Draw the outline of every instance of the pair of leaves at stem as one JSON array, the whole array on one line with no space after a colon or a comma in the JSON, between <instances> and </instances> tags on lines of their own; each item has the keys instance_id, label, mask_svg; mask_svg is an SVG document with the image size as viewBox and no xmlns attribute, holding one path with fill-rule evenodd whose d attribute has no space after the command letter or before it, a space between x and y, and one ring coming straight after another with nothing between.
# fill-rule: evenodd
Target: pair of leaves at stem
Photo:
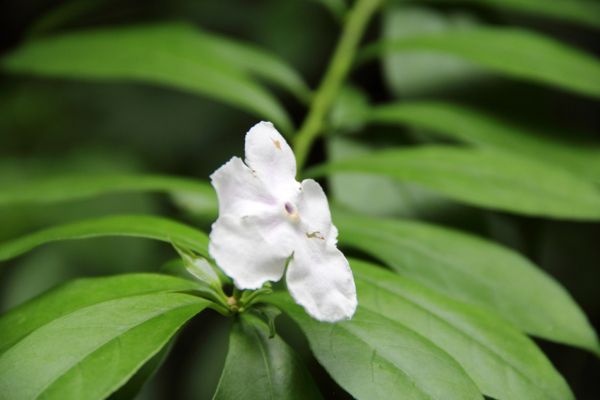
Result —
<instances>
[{"instance_id":1,"label":"pair of leaves at stem","mask_svg":"<svg viewBox=\"0 0 600 400\"><path fill-rule=\"evenodd\" d=\"M430 329L433 316L420 314L417 306L409 304L402 307L398 300L380 298L384 282L403 282L392 274L367 276L370 270L375 275L372 266L361 268L361 262L353 261L352 265L356 274L362 311L350 322L339 325L350 324L353 333L348 338L346 332L334 341L318 336L323 343L319 347L313 342L315 354L336 380L348 391L360 398L376 398L390 392L364 393L366 383L360 379L376 377L386 390L400 390L418 399L426 394L435 398L461 398L479 397L477 388L487 394L502 398L522 397L525 392L528 398L545 397L549 390L560 394L561 398L569 398L568 390L560 378L530 342L514 333L509 323L489 316L507 309L493 302L486 305L485 298L477 298L485 284L477 280L461 279L459 274L451 280L459 293L467 290L467 295L463 300L487 306L487 311L478 311L477 306L463 304L421 287L415 283L388 289L394 291L394 296L409 296L412 288L423 296L438 297L437 306L445 305L453 310L450 314L460 321L466 320L480 328L457 333L452 329L441 329L453 323L439 323L436 329ZM552 322L559 321L547 334L551 339L591 348L596 345L591 331L592 342L588 341L585 320L582 329L581 313L562 290L528 265L514 266L526 263L507 252L492 248L490 244L478 243L471 238L458 236L449 232L437 232L432 228L407 225L405 232L396 232L376 224L374 220L358 220L358 227L354 227L341 215L336 215L336 221L350 244L356 247L351 238L358 236L358 242L364 243L363 250L372 251L374 255L382 254L381 259L406 254L409 264L427 266L441 254L446 254L459 264L473 258L464 265L471 267L483 264L482 257L477 256L492 250L505 264L490 267L481 273L494 275L503 300L516 307L521 307L516 323L532 326L540 312ZM144 217L115 217L113 233L147 237L167 241L169 237L177 236L179 242L192 243L202 236L192 229L172 222L168 226L163 219ZM63 299L52 302L52 296L40 298L44 306L24 306L13 311L2 319L4 326L11 326L18 321L36 321L36 318L23 318L23 309L38 310L42 316L52 316L44 308L70 302ZM314 342L309 331L311 325L317 324L319 335L333 335L332 330L344 330L336 325L320 324L306 317L297 306L275 302L302 323L309 339ZM51 229L48 239L90 237L94 228L95 221ZM432 248L439 250L430 254L411 251L398 240L403 237L416 237ZM527 281L529 290L546 295L546 299L558 298L548 305L534 296L526 296L522 291L512 292L509 288L521 279ZM359 236L367 230L367 226L373 226L395 240L386 248L376 248L377 242L384 242L381 236ZM100 219L98 236L109 234L110 218ZM435 286L436 273L431 267L427 279L414 275L426 284ZM5 343L18 345L20 330L4 329L0 332L17 332L17 337L8 337ZM387 316L383 317L376 313L392 314L397 313L396 318L408 326L390 322ZM416 356L424 352L431 357L431 362L423 371L423 359ZM483 336L484 344L477 347L469 338L475 335ZM155 231L178 228L176 234L166 232L161 237ZM513 358L516 354L526 355L526 362L516 362ZM42 244L43 232L37 234L33 244ZM507 335L502 338L485 339L491 333ZM488 371L481 368L480 359L485 359L484 365L494 365ZM512 275L502 274L499 270L512 267ZM436 377L433 383L423 379L429 373ZM474 346L482 352L477 358L472 356ZM509 356L495 356L499 345L502 354L508 352ZM557 320L558 315L548 315L557 311L567 320ZM374 293L368 289L368 285L380 285ZM450 267L438 264L437 273ZM12 253L3 252L3 258L16 255L13 249ZM511 372L504 374L497 374L500 367ZM407 348L411 350L415 357L406 357ZM447 388L447 381L460 383ZM528 364L534 365L533 370L523 369ZM418 236L419 230L424 230L428 235ZM354 357L355 364L350 363L346 357ZM25 352L31 343L18 349ZM202 254L201 244L194 249ZM437 344L443 351L431 344L429 340ZM534 301L536 309L532 309L530 301ZM464 375L461 368L465 369L470 378ZM15 246L24 252L25 246ZM60 312L68 312L68 308L62 308ZM94 290L101 296L103 290ZM363 341L371 346L365 349ZM27 239L20 239L20 243L26 243ZM450 354L455 360L446 355L444 351ZM510 352L516 345L517 351ZM356 335L363 339L356 341ZM180 290L191 289L186 286ZM49 333L44 331L43 338ZM474 270L476 274L481 267Z\"/></svg>"},{"instance_id":2,"label":"pair of leaves at stem","mask_svg":"<svg viewBox=\"0 0 600 400\"><path fill-rule=\"evenodd\" d=\"M131 378L142 365L150 360L150 371L160 360L161 350L186 321L210 306L209 302L191 294L199 287L194 282L164 275L150 274L130 274L112 277L76 280L55 289L11 311L0 319L0 398L14 399L49 398L103 398L113 393ZM289 347L278 337L271 339L266 324L251 314L237 319L231 332L229 356L215 398L219 399L252 398L320 398L313 382ZM124 399L128 395L121 389L118 393ZM135 388L141 387L140 382L136 382Z\"/></svg>"},{"instance_id":3,"label":"pair of leaves at stem","mask_svg":"<svg viewBox=\"0 0 600 400\"><path fill-rule=\"evenodd\" d=\"M359 399L388 398L390 393L402 393L407 398L461 399L482 397L480 392L499 398L573 398L567 386L534 344L493 314L446 298L385 270L357 260L352 260L360 299L360 309L353 320L337 324L320 323L310 318L285 293L266 298L290 314L304 330L318 359L339 384ZM51 291L13 310L0 319L0 388L12 398L21 399L43 396L50 398L79 397L104 397L118 389L147 361L156 355L183 323L208 306L209 302L192 295L198 286L190 281L156 274L132 274L113 277L78 280ZM297 356L279 337L270 338L267 325L250 313L237 317L231 332L229 351L215 398L221 399L246 398L320 398L318 391Z\"/></svg>"},{"instance_id":4,"label":"pair of leaves at stem","mask_svg":"<svg viewBox=\"0 0 600 400\"><path fill-rule=\"evenodd\" d=\"M84 279L72 282L49 292L9 312L0 319L0 398L12 399L53 398L105 398L123 385L146 362L156 355L185 322L210 305L208 301L184 292L193 292L197 286L194 282L166 276L150 274L133 274L106 278Z\"/></svg>"},{"instance_id":5,"label":"pair of leaves at stem","mask_svg":"<svg viewBox=\"0 0 600 400\"><path fill-rule=\"evenodd\" d=\"M278 58L261 49L197 30L184 24L153 25L88 31L32 40L2 59L0 64L4 69L12 72L33 74L43 76L101 80L133 80L161 84L204 95L243 109L273 121L283 132L291 133L292 125L288 115L275 98L251 77L256 76L286 89L302 100L308 100L309 90L297 73Z\"/></svg>"}]
</instances>

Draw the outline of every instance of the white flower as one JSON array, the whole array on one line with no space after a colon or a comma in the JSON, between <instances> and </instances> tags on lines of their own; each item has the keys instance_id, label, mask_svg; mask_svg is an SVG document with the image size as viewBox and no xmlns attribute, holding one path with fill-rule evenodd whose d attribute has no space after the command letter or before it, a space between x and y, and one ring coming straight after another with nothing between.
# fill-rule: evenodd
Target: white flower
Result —
<instances>
[{"instance_id":1,"label":"white flower","mask_svg":"<svg viewBox=\"0 0 600 400\"><path fill-rule=\"evenodd\" d=\"M287 261L291 256L286 273L287 287L297 303L303 306L310 315L319 320L332 322L351 318L357 306L356 292L352 272L345 257L337 248L337 229L332 223L326 195L316 181L307 178L300 183L295 180L296 170L296 160L291 148L270 122L260 122L247 133L245 141L246 164L238 157L234 157L211 175L212 184L217 192L219 203L219 217L212 227L210 237L209 252L223 271L233 279L236 286L241 289L257 289L267 281L277 281L282 278Z\"/></svg>"}]
</instances>

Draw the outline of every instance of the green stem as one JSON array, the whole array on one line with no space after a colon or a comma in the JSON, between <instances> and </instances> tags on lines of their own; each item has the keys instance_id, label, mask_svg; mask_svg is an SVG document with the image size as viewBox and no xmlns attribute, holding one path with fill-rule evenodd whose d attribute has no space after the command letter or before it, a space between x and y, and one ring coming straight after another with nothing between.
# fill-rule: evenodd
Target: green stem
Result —
<instances>
[{"instance_id":1,"label":"green stem","mask_svg":"<svg viewBox=\"0 0 600 400\"><path fill-rule=\"evenodd\" d=\"M338 92L352 65L358 44L371 17L382 0L358 0L348 16L339 41L323 79L313 98L309 111L294 141L295 152L297 160L298 170L301 170L305 163L312 143L322 132L327 114L338 93Z\"/></svg>"}]
</instances>

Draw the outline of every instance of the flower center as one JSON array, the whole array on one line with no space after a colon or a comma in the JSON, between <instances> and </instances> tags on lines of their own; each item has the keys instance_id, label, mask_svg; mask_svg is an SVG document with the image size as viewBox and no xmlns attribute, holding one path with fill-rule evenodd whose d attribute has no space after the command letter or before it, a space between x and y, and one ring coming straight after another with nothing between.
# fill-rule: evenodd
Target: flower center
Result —
<instances>
[{"instance_id":1,"label":"flower center","mask_svg":"<svg viewBox=\"0 0 600 400\"><path fill-rule=\"evenodd\" d=\"M299 219L299 215L296 209L292 203L288 202L284 203L284 208L286 212L288 217L293 221L295 222Z\"/></svg>"},{"instance_id":2,"label":"flower center","mask_svg":"<svg viewBox=\"0 0 600 400\"><path fill-rule=\"evenodd\" d=\"M292 214L296 211L295 210L292 204L288 202L286 202L284 206L287 213L291 215Z\"/></svg>"}]
</instances>

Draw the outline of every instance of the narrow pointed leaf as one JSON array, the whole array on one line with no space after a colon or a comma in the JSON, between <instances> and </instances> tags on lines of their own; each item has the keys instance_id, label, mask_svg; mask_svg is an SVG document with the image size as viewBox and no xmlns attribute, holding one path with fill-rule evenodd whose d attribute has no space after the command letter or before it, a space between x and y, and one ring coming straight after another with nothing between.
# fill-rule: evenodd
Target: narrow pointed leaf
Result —
<instances>
[{"instance_id":1,"label":"narrow pointed leaf","mask_svg":"<svg viewBox=\"0 0 600 400\"><path fill-rule=\"evenodd\" d=\"M532 81L561 88L592 97L600 97L600 62L591 55L539 34L523 30L508 28L471 28L432 34L427 34L380 42L370 46L362 53L363 59L378 55L399 52L435 52L452 55L466 60L495 72L519 79Z\"/></svg>"},{"instance_id":2,"label":"narrow pointed leaf","mask_svg":"<svg viewBox=\"0 0 600 400\"><path fill-rule=\"evenodd\" d=\"M91 305L117 299L125 295L134 296L165 292L188 291L196 289L198 284L189 280L158 274L137 273L98 278L85 278L74 280L53 289L11 310L0 317L0 354L33 331L50 322L63 316ZM39 307L43 304L43 308Z\"/></svg>"},{"instance_id":3,"label":"narrow pointed leaf","mask_svg":"<svg viewBox=\"0 0 600 400\"><path fill-rule=\"evenodd\" d=\"M274 122L282 131L291 132L291 123L285 111L271 95L251 79L246 72L231 62L245 58L249 61L243 65L254 72L260 71L261 75L276 76L275 81L284 81L289 85L290 71L279 62L273 63L271 58L256 49L246 49L244 54L235 53L241 47L224 39L215 39L210 35L202 33L185 24L164 24L104 29L64 34L57 36L32 40L1 59L1 66L7 71L41 76L105 81L126 80L138 81L164 85L199 94L233 105ZM215 47L224 43L228 45L217 51Z\"/></svg>"},{"instance_id":4,"label":"narrow pointed leaf","mask_svg":"<svg viewBox=\"0 0 600 400\"><path fill-rule=\"evenodd\" d=\"M394 96L404 99L418 97L431 97L441 93L452 91L458 88L471 85L487 77L480 68L464 60L451 55L437 52L390 52L383 55L381 60L383 77L387 87ZM387 2L392 6L385 7L382 14L381 23L381 36L378 40L389 41L401 40L415 36L420 37L424 35L441 34L459 29L465 29L478 25L478 21L472 14L459 9L443 12L420 2Z\"/></svg>"},{"instance_id":5,"label":"narrow pointed leaf","mask_svg":"<svg viewBox=\"0 0 600 400\"><path fill-rule=\"evenodd\" d=\"M53 398L59 399L72 398L104 398L124 384L141 366L158 352L187 320L208 306L208 302L198 297L186 294L165 292L129 295L126 289L112 299L92 303L46 322L12 345L0 355L0 392L12 399ZM34 319L36 314L45 312L47 304L40 302L30 309ZM111 292L110 279L101 280L96 289ZM86 292L80 300L85 301Z\"/></svg>"},{"instance_id":6,"label":"narrow pointed leaf","mask_svg":"<svg viewBox=\"0 0 600 400\"><path fill-rule=\"evenodd\" d=\"M360 217L338 212L335 216L335 221L342 234L340 238L342 245L357 248L375 257L400 273L453 298L489 309L512 323L521 330L536 336L598 352L600 346L595 333L584 314L564 288L557 282L519 254L496 244L468 234L419 222Z\"/></svg>"},{"instance_id":7,"label":"narrow pointed leaf","mask_svg":"<svg viewBox=\"0 0 600 400\"><path fill-rule=\"evenodd\" d=\"M479 146L499 149L522 154L558 165L600 183L600 146L578 144L564 140L559 140L534 129L525 127L482 111L455 104L429 101L393 103L374 107L369 114L369 120L374 123L397 124L433 130L436 134Z\"/></svg>"},{"instance_id":8,"label":"narrow pointed leaf","mask_svg":"<svg viewBox=\"0 0 600 400\"><path fill-rule=\"evenodd\" d=\"M422 147L384 151L357 158L339 160L319 167L306 173L310 175L345 172L371 174L391 177L401 181L415 183L438 192L452 199L471 205L528 215L561 219L584 220L600 220L600 191L591 182L584 180L569 172L551 165L504 152L460 147L440 146L422 146Z\"/></svg>"},{"instance_id":9,"label":"narrow pointed leaf","mask_svg":"<svg viewBox=\"0 0 600 400\"><path fill-rule=\"evenodd\" d=\"M243 314L233 324L229 340L229 348L223 372L213 399L217 400L292 399L312 399L319 400L321 396L307 370L293 350L278 336L270 338L268 326L256 317L248 314Z\"/></svg>"},{"instance_id":10,"label":"narrow pointed leaf","mask_svg":"<svg viewBox=\"0 0 600 400\"><path fill-rule=\"evenodd\" d=\"M213 34L206 32L195 32L201 38L202 44L209 55L225 63L257 76L266 81L276 84L292 93L301 100L308 101L311 94L309 89L298 73L277 57L264 50L259 47L246 43L239 43L226 37Z\"/></svg>"},{"instance_id":11,"label":"narrow pointed leaf","mask_svg":"<svg viewBox=\"0 0 600 400\"><path fill-rule=\"evenodd\" d=\"M565 381L534 343L504 320L483 309L453 300L428 289L399 275L365 262L351 259L351 264L356 281L361 306L381 315L404 324L430 340L457 360L485 395L499 399L572 399L573 395Z\"/></svg>"},{"instance_id":12,"label":"narrow pointed leaf","mask_svg":"<svg viewBox=\"0 0 600 400\"><path fill-rule=\"evenodd\" d=\"M167 219L158 217L138 215L124 215L122 216L113 216L87 220L52 227L0 244L0 261L11 259L29 251L40 245L57 241L112 236L125 236L152 239L170 243L178 243L207 257L208 238L204 233L186 225Z\"/></svg>"},{"instance_id":13,"label":"narrow pointed leaf","mask_svg":"<svg viewBox=\"0 0 600 400\"><path fill-rule=\"evenodd\" d=\"M391 395L405 399L436 399L453 400L482 399L480 392L458 363L442 350L431 342L404 325L361 307L359 298L359 309L351 320L333 324L316 321L310 317L285 294L277 294L264 299L277 305L296 321L307 337L314 355L336 382L357 399L389 399Z\"/></svg>"},{"instance_id":14,"label":"narrow pointed leaf","mask_svg":"<svg viewBox=\"0 0 600 400\"><path fill-rule=\"evenodd\" d=\"M171 194L176 201L185 201L186 198L193 197L196 211L211 214L216 212L216 197L211 186L207 183L190 179L172 176L149 175L71 175L69 176L55 176L28 182L24 182L11 186L5 186L0 194L0 206L9 206L21 204L43 204L83 199L115 193L150 192L161 192Z\"/></svg>"}]
</instances>

